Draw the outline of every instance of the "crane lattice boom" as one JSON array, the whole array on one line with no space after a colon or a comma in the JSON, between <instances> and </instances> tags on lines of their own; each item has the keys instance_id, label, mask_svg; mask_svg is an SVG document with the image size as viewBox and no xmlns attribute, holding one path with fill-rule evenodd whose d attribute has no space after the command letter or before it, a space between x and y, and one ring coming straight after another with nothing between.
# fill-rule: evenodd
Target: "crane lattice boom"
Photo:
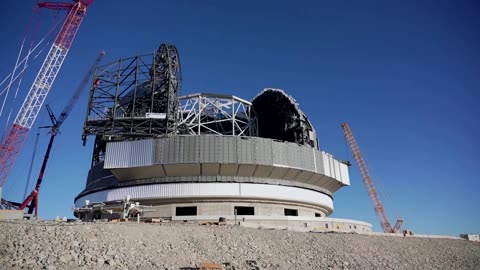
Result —
<instances>
[{"instance_id":1,"label":"crane lattice boom","mask_svg":"<svg viewBox=\"0 0 480 270\"><path fill-rule=\"evenodd\" d=\"M87 6L92 2L90 1L86 2L79 0L75 4L55 3L39 3L38 6L54 9L68 9L69 11L65 21L57 35L27 95L10 129L0 147L0 188L3 186L13 165L44 102L57 75L70 48L85 15Z\"/></svg>"},{"instance_id":2,"label":"crane lattice boom","mask_svg":"<svg viewBox=\"0 0 480 270\"><path fill-rule=\"evenodd\" d=\"M79 99L80 95L92 76L96 68L105 54L105 51L102 51L96 59L94 63L89 70L74 93L66 106L59 116L58 120L57 118L57 123L55 124L56 128L59 128L60 126L66 119L70 113L78 99Z\"/></svg>"},{"instance_id":3,"label":"crane lattice boom","mask_svg":"<svg viewBox=\"0 0 480 270\"><path fill-rule=\"evenodd\" d=\"M386 214L378 193L375 187L369 172L365 161L361 153L358 145L347 123L343 123L342 126L346 140L353 154L353 156L360 171L361 176L365 185L370 198L374 206L375 211L380 220L381 226L384 232L392 233L398 231L401 224L401 222L397 222L394 230L391 225Z\"/></svg>"},{"instance_id":4,"label":"crane lattice boom","mask_svg":"<svg viewBox=\"0 0 480 270\"><path fill-rule=\"evenodd\" d=\"M47 149L37 181L34 190L25 199L18 209L23 210L29 205L28 209L28 213L31 214L33 213L33 209L35 209L35 216L38 216L38 195L46 168L54 140L60 127L66 119L70 113L80 96L83 90L86 86L89 80L92 76L96 68L105 54L103 50L93 64L87 73L63 110L57 120L55 116L50 108L47 103L47 109L52 122L51 131L51 135Z\"/></svg>"}]
</instances>

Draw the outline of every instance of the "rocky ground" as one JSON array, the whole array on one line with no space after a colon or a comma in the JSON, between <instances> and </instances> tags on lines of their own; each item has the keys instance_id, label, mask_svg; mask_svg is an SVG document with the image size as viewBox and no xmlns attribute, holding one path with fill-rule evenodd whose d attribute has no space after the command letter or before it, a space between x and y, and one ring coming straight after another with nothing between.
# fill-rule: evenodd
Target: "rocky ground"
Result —
<instances>
[{"instance_id":1,"label":"rocky ground","mask_svg":"<svg viewBox=\"0 0 480 270\"><path fill-rule=\"evenodd\" d=\"M254 229L229 226L182 224L89 223L28 222L24 221L13 222L1 221L0 226L0 269L184 269L197 269L202 262L221 263L227 269L398 269L480 269L480 244L463 240L411 238L351 234L323 233L306 233L276 230Z\"/></svg>"}]
</instances>

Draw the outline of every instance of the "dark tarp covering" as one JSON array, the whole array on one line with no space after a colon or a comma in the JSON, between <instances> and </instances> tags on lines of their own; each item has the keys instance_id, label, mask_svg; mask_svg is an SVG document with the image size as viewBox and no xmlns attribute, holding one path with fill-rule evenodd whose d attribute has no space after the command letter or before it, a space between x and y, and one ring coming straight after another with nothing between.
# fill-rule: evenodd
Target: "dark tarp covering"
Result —
<instances>
[{"instance_id":1,"label":"dark tarp covering","mask_svg":"<svg viewBox=\"0 0 480 270\"><path fill-rule=\"evenodd\" d=\"M303 145L308 145L318 149L318 146L314 129L304 114L299 108L295 100L281 89L265 89L253 99L252 104L258 119L258 127L259 137L268 138L297 143Z\"/></svg>"}]
</instances>

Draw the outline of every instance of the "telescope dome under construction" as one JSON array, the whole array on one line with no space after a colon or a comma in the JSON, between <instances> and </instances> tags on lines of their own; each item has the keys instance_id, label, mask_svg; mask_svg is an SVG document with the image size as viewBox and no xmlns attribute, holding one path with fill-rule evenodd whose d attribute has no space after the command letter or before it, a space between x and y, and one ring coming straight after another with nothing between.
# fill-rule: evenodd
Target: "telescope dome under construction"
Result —
<instances>
[{"instance_id":1,"label":"telescope dome under construction","mask_svg":"<svg viewBox=\"0 0 480 270\"><path fill-rule=\"evenodd\" d=\"M181 69L179 53L174 45L162 44L154 54L133 56L97 68L90 94L87 115L83 130L83 140L90 136L95 138L92 161L85 188L75 199L75 215L86 220L116 217L112 207L128 198L141 205L151 206L141 217L183 221L206 221L224 219L230 222L241 222L248 226L281 227L285 225L309 228L331 222L337 222L346 228L371 231L371 225L360 221L339 220L326 218L333 212L333 194L340 188L350 184L348 166L320 149L315 129L294 98L281 89L266 88L251 100L229 94L199 93L181 95Z\"/></svg>"}]
</instances>

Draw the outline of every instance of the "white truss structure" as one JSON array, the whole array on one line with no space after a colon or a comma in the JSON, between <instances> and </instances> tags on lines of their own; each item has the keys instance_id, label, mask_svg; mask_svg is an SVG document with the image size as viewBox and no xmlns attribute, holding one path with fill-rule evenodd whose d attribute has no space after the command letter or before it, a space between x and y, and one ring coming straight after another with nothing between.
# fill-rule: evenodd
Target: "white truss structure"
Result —
<instances>
[{"instance_id":1,"label":"white truss structure","mask_svg":"<svg viewBox=\"0 0 480 270\"><path fill-rule=\"evenodd\" d=\"M46 7L54 9L67 9L69 12L50 49L16 117L12 126L5 137L0 146L0 187L3 186L13 165L44 102L72 44L81 23L84 17L88 4L85 4L81 1L77 1L72 6L55 3L44 3Z\"/></svg>"},{"instance_id":2,"label":"white truss structure","mask_svg":"<svg viewBox=\"0 0 480 270\"><path fill-rule=\"evenodd\" d=\"M189 134L194 135L207 134L222 135L245 136L258 136L257 129L257 120L251 103L235 96L203 93L198 93L179 97L178 124L179 129L187 129Z\"/></svg>"},{"instance_id":3,"label":"white truss structure","mask_svg":"<svg viewBox=\"0 0 480 270\"><path fill-rule=\"evenodd\" d=\"M53 44L31 88L20 110L15 119L14 123L29 129L31 128L44 102L66 56L68 52L68 49L63 48L59 45Z\"/></svg>"}]
</instances>

